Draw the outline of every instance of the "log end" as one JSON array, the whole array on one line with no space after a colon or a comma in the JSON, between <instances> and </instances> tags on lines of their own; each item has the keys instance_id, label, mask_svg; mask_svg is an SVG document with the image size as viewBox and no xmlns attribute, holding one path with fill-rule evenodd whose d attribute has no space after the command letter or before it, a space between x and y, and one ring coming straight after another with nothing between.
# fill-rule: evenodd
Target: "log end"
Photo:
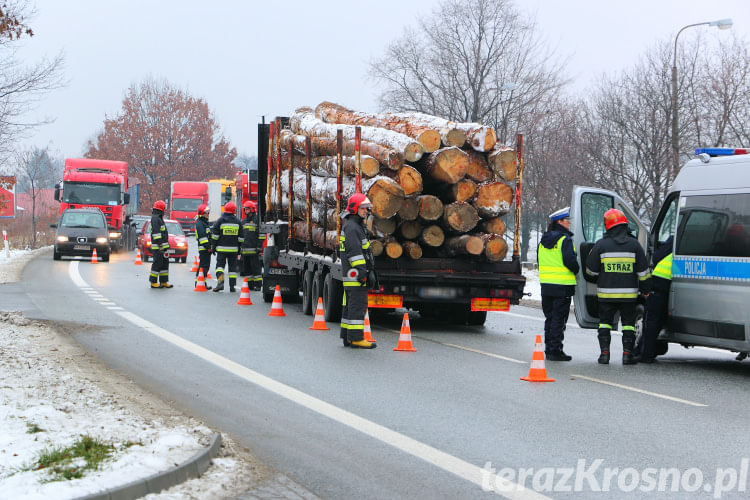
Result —
<instances>
[{"instance_id":1,"label":"log end","mask_svg":"<svg viewBox=\"0 0 750 500\"><path fill-rule=\"evenodd\" d=\"M493 262L497 262L503 260L507 254L508 246L503 237L498 236L488 240L485 244L484 254L488 261Z\"/></svg>"},{"instance_id":2,"label":"log end","mask_svg":"<svg viewBox=\"0 0 750 500\"><path fill-rule=\"evenodd\" d=\"M471 135L470 144L474 150L482 152L487 152L492 150L497 142L497 138L495 130L489 127L483 127L476 131Z\"/></svg>"},{"instance_id":3,"label":"log end","mask_svg":"<svg viewBox=\"0 0 750 500\"><path fill-rule=\"evenodd\" d=\"M362 175L366 177L373 177L377 175L380 169L380 165L378 161L371 157L367 156L361 158L361 165Z\"/></svg>"},{"instance_id":4,"label":"log end","mask_svg":"<svg viewBox=\"0 0 750 500\"><path fill-rule=\"evenodd\" d=\"M419 142L411 142L405 147L403 152L405 160L411 162L415 162L421 159L424 153L424 150L422 146Z\"/></svg>"},{"instance_id":5,"label":"log end","mask_svg":"<svg viewBox=\"0 0 750 500\"><path fill-rule=\"evenodd\" d=\"M448 129L444 129L441 133L441 137L443 144L447 147L453 146L461 148L466 142L466 136L465 132L459 129L453 128Z\"/></svg>"},{"instance_id":6,"label":"log end","mask_svg":"<svg viewBox=\"0 0 750 500\"><path fill-rule=\"evenodd\" d=\"M485 248L484 241L480 237L476 236L472 236L467 239L465 248L467 253L471 255L481 255Z\"/></svg>"},{"instance_id":7,"label":"log end","mask_svg":"<svg viewBox=\"0 0 750 500\"><path fill-rule=\"evenodd\" d=\"M440 134L437 130L428 129L430 130L425 130L418 135L416 139L421 145L425 153L430 153L435 151L440 148L441 144L441 139Z\"/></svg>"}]
</instances>

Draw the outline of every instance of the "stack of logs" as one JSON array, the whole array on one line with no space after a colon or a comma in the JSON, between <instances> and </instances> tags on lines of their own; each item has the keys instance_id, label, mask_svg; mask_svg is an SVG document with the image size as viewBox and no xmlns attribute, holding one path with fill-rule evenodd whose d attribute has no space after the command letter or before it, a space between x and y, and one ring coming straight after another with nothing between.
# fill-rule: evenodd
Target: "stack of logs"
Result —
<instances>
[{"instance_id":1,"label":"stack of logs","mask_svg":"<svg viewBox=\"0 0 750 500\"><path fill-rule=\"evenodd\" d=\"M457 123L419 113L394 113L366 114L350 110L331 102L322 102L315 110L305 107L297 109L290 119L290 129L280 130L270 144L274 162L280 165L278 180L272 168L270 199L272 211L280 202L283 215L289 213L289 190L293 190L292 232L297 240L307 241L311 238L316 246L333 249L338 247L336 232L338 215L336 211L337 173L337 131L342 133L342 210L349 196L355 192L357 168L355 144L359 143L361 189L373 203L372 216L366 223L372 235L371 248L376 256L384 254L393 259L469 255L492 262L503 260L507 252L503 216L510 211L514 193L510 184L516 177L516 151L497 143L496 134L492 128L472 123ZM306 154L311 155L310 193L312 200L312 228L308 232L306 195L307 191ZM293 167L293 179L289 180L290 162ZM310 138L310 152L306 153L306 142Z\"/></svg>"}]
</instances>

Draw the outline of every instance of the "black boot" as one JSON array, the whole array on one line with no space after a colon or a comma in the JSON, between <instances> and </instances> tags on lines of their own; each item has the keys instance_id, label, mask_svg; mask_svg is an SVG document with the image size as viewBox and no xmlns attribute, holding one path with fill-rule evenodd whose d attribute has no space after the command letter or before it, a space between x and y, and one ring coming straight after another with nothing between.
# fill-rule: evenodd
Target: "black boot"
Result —
<instances>
[{"instance_id":1,"label":"black boot","mask_svg":"<svg viewBox=\"0 0 750 500\"><path fill-rule=\"evenodd\" d=\"M623 354L622 361L623 365L633 365L637 364L637 360L633 352L634 350L634 345L635 341L634 334L630 333L631 334L623 334Z\"/></svg>"},{"instance_id":2,"label":"black boot","mask_svg":"<svg viewBox=\"0 0 750 500\"><path fill-rule=\"evenodd\" d=\"M572 361L572 356L568 355L561 349L559 349L545 354L546 359L552 361Z\"/></svg>"},{"instance_id":3,"label":"black boot","mask_svg":"<svg viewBox=\"0 0 750 500\"><path fill-rule=\"evenodd\" d=\"M599 334L598 338L601 352L597 362L600 364L609 364L610 358L610 348L611 336Z\"/></svg>"},{"instance_id":4,"label":"black boot","mask_svg":"<svg viewBox=\"0 0 750 500\"><path fill-rule=\"evenodd\" d=\"M348 338L348 336L345 330L342 329L340 332L340 338L342 339L344 347L348 347L352 344L351 343Z\"/></svg>"}]
</instances>

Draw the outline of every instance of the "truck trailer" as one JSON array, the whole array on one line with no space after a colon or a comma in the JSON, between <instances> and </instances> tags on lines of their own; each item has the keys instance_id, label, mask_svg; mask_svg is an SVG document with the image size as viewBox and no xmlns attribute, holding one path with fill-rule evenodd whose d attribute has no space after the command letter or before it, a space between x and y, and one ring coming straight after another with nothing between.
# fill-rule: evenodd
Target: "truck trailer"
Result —
<instances>
[{"instance_id":1,"label":"truck trailer","mask_svg":"<svg viewBox=\"0 0 750 500\"><path fill-rule=\"evenodd\" d=\"M344 182L340 166L334 194L335 206L323 207L311 197L310 149L306 153L307 191L302 198L289 200L284 194L286 206L280 205L281 196L276 196L285 170L291 176L295 167L286 154L280 154L278 130L289 122L285 117L269 124L258 124L259 165L268 167L259 169L258 191L263 220L260 231L267 234L267 247L264 254L263 297L266 302L271 302L277 284L286 300L295 300L301 293L303 313L311 315L320 296L323 300L326 321L340 321L343 294L341 257L338 248L340 224L321 228L324 242L334 230L336 245L320 244L321 227L315 229L317 236L313 236L312 212L330 209L338 216L347 203L342 189ZM369 290L369 308L386 312L399 308L417 309L423 316L441 317L460 324L483 325L489 311L507 311L511 304L518 304L523 294L525 279L522 274L519 252L519 224L516 222L514 251L511 260L488 262L470 255L407 257L391 258L384 252L375 257L375 266L379 280L378 288ZM522 136L519 136L518 153L520 169L515 191L516 205L516 220L520 219L520 174L523 168ZM343 163L339 152L339 166Z\"/></svg>"}]
</instances>

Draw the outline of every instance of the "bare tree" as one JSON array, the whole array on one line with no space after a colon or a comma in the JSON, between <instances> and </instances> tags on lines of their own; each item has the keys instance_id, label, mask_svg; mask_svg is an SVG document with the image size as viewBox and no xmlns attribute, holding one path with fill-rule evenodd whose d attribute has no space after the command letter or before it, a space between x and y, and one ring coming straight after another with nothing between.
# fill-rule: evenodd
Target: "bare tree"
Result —
<instances>
[{"instance_id":1,"label":"bare tree","mask_svg":"<svg viewBox=\"0 0 750 500\"><path fill-rule=\"evenodd\" d=\"M31 129L45 123L49 123L50 119L31 119L27 118L29 112L33 110L43 96L48 92L63 86L62 75L63 58L62 54L30 64L18 57L15 42L23 35L33 36L33 32L26 24L30 11L27 2L23 1L4 2L0 10L0 164L7 160L12 152L14 142Z\"/></svg>"},{"instance_id":2,"label":"bare tree","mask_svg":"<svg viewBox=\"0 0 750 500\"><path fill-rule=\"evenodd\" d=\"M384 89L379 98L380 108L398 111L419 111L458 121L478 122L495 127L502 143L512 142L515 133L529 117L537 116L547 100L555 95L566 83L560 78L562 61L556 61L537 35L534 22L521 15L510 0L446 0L433 12L432 16L420 22L417 28L407 29L402 37L389 45L383 55L371 62L369 74L383 84Z\"/></svg>"},{"instance_id":3,"label":"bare tree","mask_svg":"<svg viewBox=\"0 0 750 500\"><path fill-rule=\"evenodd\" d=\"M258 165L257 156L252 156L245 154L240 154L234 159L234 164L238 169L242 171L251 170L258 170Z\"/></svg>"},{"instance_id":4,"label":"bare tree","mask_svg":"<svg viewBox=\"0 0 750 500\"><path fill-rule=\"evenodd\" d=\"M32 247L36 247L37 239L37 225L39 218L37 215L37 206L40 190L54 184L58 174L56 170L55 162L51 158L46 149L34 148L16 154L16 168L18 175L18 185L20 189L25 187L25 191L30 195L32 204L31 211L31 241Z\"/></svg>"}]
</instances>

